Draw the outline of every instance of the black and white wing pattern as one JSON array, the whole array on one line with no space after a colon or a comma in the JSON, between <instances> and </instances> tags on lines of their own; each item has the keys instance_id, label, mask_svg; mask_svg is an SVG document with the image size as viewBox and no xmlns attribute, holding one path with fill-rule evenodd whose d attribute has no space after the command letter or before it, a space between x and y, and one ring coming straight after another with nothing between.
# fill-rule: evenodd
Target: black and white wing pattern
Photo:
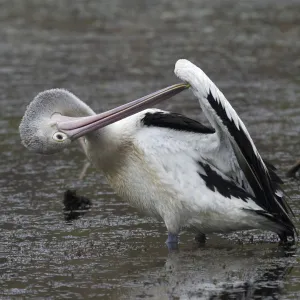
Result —
<instances>
[{"instance_id":1,"label":"black and white wing pattern","mask_svg":"<svg viewBox=\"0 0 300 300\"><path fill-rule=\"evenodd\" d=\"M255 201L262 209L261 213L276 219L285 226L284 236L294 236L295 228L290 216L293 215L292 211L285 199L284 194L280 187L281 180L276 174L274 168L263 161L251 137L244 124L223 94L202 70L187 60L179 60L176 64L175 69L175 73L180 79L189 83L193 92L198 99L201 107L206 116L216 131L221 140L229 140L236 157L237 161L245 176L255 196Z\"/></svg>"}]
</instances>

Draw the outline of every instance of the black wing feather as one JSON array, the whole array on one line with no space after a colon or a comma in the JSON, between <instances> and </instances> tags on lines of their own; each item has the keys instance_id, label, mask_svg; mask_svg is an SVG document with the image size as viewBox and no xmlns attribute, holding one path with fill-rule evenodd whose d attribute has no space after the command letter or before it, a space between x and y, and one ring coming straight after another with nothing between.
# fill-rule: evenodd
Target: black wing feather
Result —
<instances>
[{"instance_id":1,"label":"black wing feather","mask_svg":"<svg viewBox=\"0 0 300 300\"><path fill-rule=\"evenodd\" d=\"M283 181L282 180L276 173L277 168L271 163L265 159L263 159L264 162L267 167L272 181L276 184L283 184Z\"/></svg>"},{"instance_id":2,"label":"black wing feather","mask_svg":"<svg viewBox=\"0 0 300 300\"><path fill-rule=\"evenodd\" d=\"M164 112L160 111L154 112L147 112L141 121L142 121L143 125L147 126L151 126L167 128L175 130L198 133L207 134L211 134L215 133L215 130L200 123L183 115L175 113Z\"/></svg>"},{"instance_id":3,"label":"black wing feather","mask_svg":"<svg viewBox=\"0 0 300 300\"><path fill-rule=\"evenodd\" d=\"M275 173L274 168L269 165L267 172L263 161L254 151L251 143L243 129L236 126L232 118L228 118L226 111L220 102L215 99L210 91L207 96L208 101L228 130L234 141L230 140L240 166L244 173L255 195L256 203L268 212L279 218L280 221L285 224L287 230L289 235L294 236L294 225L289 216L292 211L288 204L283 197L278 196L276 192L281 190L280 186L281 180Z\"/></svg>"},{"instance_id":4,"label":"black wing feather","mask_svg":"<svg viewBox=\"0 0 300 300\"><path fill-rule=\"evenodd\" d=\"M209 164L202 161L198 161L198 163L203 169L205 173L205 174L198 173L200 176L204 181L207 187L208 188L213 191L217 191L226 198L232 199L231 198L231 196L238 198L247 203L249 198L250 199L254 200L254 197L252 195L242 188L236 185L235 182L229 180L224 178L214 170L213 170Z\"/></svg>"}]
</instances>

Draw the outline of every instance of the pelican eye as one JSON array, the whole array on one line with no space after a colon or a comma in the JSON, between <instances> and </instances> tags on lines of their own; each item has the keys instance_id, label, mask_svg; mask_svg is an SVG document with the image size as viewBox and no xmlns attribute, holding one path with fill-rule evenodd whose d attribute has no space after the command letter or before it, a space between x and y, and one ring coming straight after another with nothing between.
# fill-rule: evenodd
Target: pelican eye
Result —
<instances>
[{"instance_id":1,"label":"pelican eye","mask_svg":"<svg viewBox=\"0 0 300 300\"><path fill-rule=\"evenodd\" d=\"M62 142L67 139L67 135L64 133L60 132L56 132L55 134L54 132L53 139L58 142Z\"/></svg>"}]
</instances>

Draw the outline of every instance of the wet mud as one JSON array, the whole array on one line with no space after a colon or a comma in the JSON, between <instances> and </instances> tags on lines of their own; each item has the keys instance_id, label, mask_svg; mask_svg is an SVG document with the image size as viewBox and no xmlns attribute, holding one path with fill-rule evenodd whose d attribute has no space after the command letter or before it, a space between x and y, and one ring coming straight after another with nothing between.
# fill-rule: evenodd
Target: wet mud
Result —
<instances>
[{"instance_id":1,"label":"wet mud","mask_svg":"<svg viewBox=\"0 0 300 300\"><path fill-rule=\"evenodd\" d=\"M285 188L296 216L295 221L299 229L299 178L286 178L286 172L300 157L300 79L299 75L300 59L300 2L291 0L243 1L232 0L218 1L180 1L174 0L156 1L74 1L0 0L0 186L0 298L98 299L296 299L300 297L300 279L299 246L279 247L276 236L266 232L245 232L221 236L217 235L209 236L205 245L196 248L192 233L182 232L179 252L169 253L165 245L166 231L162 224L144 216L117 197L99 172L87 164L78 144L54 156L40 156L29 152L20 143L18 125L27 105L38 92L48 88L61 87L71 90L99 113L176 82L173 70L176 59L187 58L200 66L225 94L245 123L261 154L275 165L285 182ZM191 93L187 91L164 103L158 107L177 112L207 123ZM67 189L76 191L71 197L89 199L77 208L67 208L63 201Z\"/></svg>"}]
</instances>

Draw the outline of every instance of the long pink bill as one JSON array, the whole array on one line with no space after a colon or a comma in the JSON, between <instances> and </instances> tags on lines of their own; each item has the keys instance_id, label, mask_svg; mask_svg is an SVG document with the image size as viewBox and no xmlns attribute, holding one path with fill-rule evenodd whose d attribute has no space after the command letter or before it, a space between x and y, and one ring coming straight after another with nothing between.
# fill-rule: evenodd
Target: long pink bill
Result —
<instances>
[{"instance_id":1,"label":"long pink bill","mask_svg":"<svg viewBox=\"0 0 300 300\"><path fill-rule=\"evenodd\" d=\"M179 83L160 90L138 99L103 113L91 116L74 118L60 115L56 115L53 119L56 123L58 130L65 133L72 139L76 139L88 133L106 126L120 120L139 112L167 99L176 95L189 87L189 85L185 83Z\"/></svg>"}]
</instances>

